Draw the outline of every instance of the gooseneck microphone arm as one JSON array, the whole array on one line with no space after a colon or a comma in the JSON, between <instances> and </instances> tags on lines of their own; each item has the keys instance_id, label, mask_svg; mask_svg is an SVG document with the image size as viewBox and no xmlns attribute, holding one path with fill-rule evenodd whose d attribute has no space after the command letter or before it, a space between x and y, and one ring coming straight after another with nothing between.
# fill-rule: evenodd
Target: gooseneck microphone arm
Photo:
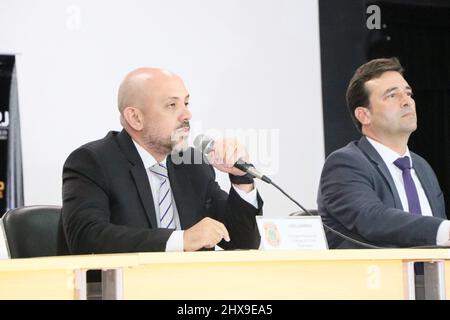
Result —
<instances>
[{"instance_id":1,"label":"gooseneck microphone arm","mask_svg":"<svg viewBox=\"0 0 450 320\"><path fill-rule=\"evenodd\" d=\"M330 227L324 223L322 222L323 226L329 231L351 242L367 248L375 249L379 249L382 247L380 247L360 241L343 234L340 232ZM309 215L312 216L314 215L310 212L288 194L280 187L272 181L268 184L270 184L276 188L305 212Z\"/></svg>"},{"instance_id":2,"label":"gooseneck microphone arm","mask_svg":"<svg viewBox=\"0 0 450 320\"><path fill-rule=\"evenodd\" d=\"M310 211L305 208L298 202L292 197L288 194L268 177L262 174L254 168L254 166L240 159L233 166L244 172L248 173L254 177L259 179L273 186L277 189L293 202L301 209L310 216L314 216ZM195 138L194 143L195 148L201 151L205 155L212 151L214 147L214 140L206 135L200 135ZM374 249L378 249L383 248L377 246L360 241L343 234L339 231L335 230L322 222L323 226L329 231L339 236L340 237L353 243L364 247Z\"/></svg>"}]
</instances>

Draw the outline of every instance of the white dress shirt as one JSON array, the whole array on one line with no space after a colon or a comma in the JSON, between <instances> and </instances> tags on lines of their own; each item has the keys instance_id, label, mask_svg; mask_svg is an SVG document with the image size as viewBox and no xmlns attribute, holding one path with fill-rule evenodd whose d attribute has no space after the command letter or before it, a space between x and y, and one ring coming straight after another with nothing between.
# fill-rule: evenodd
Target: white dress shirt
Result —
<instances>
[{"instance_id":1,"label":"white dress shirt","mask_svg":"<svg viewBox=\"0 0 450 320\"><path fill-rule=\"evenodd\" d=\"M403 155L399 155L394 151L386 146L368 137L367 138L370 144L374 147L385 163L392 177L402 204L404 211L409 212L409 207L408 203L402 175L402 170L395 165L394 161L401 157L408 156L412 164L412 159L408 147ZM421 209L423 216L433 216L430 204L420 181L413 167L411 164L411 175L417 190ZM449 245L450 243L449 239L450 229L450 221L446 220L439 225L436 241L436 245Z\"/></svg>"},{"instance_id":2,"label":"white dress shirt","mask_svg":"<svg viewBox=\"0 0 450 320\"><path fill-rule=\"evenodd\" d=\"M148 169L157 163L153 156L137 143L133 139L133 142L141 158L148 177L152 193L153 199L158 199L159 179ZM178 211L173 196L173 192L171 192L172 196L172 202L174 218L176 229L169 238L166 244L166 251L184 251L184 239L183 241L184 232L181 228ZM237 188L233 184L233 187L240 197L258 209L257 198L257 193L256 188L247 193ZM157 218L157 227L160 228L160 215L158 201L153 201ZM166 157L161 163L166 166Z\"/></svg>"}]
</instances>

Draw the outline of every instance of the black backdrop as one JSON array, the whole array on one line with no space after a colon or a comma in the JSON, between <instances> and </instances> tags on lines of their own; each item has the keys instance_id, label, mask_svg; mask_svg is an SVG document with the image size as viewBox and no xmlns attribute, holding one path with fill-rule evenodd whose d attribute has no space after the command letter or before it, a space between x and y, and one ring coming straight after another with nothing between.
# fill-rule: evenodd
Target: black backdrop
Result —
<instances>
[{"instance_id":1,"label":"black backdrop","mask_svg":"<svg viewBox=\"0 0 450 320\"><path fill-rule=\"evenodd\" d=\"M8 153L8 149L10 114L9 106L10 104L10 91L11 87L13 70L15 61L15 57L11 55L0 55L0 218L7 209L7 200L9 195L7 185Z\"/></svg>"},{"instance_id":2,"label":"black backdrop","mask_svg":"<svg viewBox=\"0 0 450 320\"><path fill-rule=\"evenodd\" d=\"M450 0L419 1L409 0L372 1L360 0L319 0L323 107L325 135L325 151L326 155L360 136L354 127L346 108L345 99L345 92L348 82L356 67L373 58L397 56L406 70L405 77L412 86L418 114L418 129L411 137L409 145L410 149L425 157L435 170L445 195L447 214L450 215ZM366 19L370 16L366 12L367 7L373 3L380 7L382 29L369 30L366 26Z\"/></svg>"}]
</instances>

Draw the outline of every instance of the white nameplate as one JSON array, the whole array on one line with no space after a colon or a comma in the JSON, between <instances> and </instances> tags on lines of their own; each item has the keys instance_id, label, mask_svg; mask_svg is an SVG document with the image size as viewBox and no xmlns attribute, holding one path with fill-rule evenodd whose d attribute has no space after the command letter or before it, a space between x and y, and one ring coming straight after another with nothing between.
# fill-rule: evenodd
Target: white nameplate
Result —
<instances>
[{"instance_id":1,"label":"white nameplate","mask_svg":"<svg viewBox=\"0 0 450 320\"><path fill-rule=\"evenodd\" d=\"M256 216L259 232L261 236L261 244L260 249L265 250L326 250L328 247L323 227L322 221L320 216L296 216L279 218L273 217L274 218Z\"/></svg>"}]
</instances>

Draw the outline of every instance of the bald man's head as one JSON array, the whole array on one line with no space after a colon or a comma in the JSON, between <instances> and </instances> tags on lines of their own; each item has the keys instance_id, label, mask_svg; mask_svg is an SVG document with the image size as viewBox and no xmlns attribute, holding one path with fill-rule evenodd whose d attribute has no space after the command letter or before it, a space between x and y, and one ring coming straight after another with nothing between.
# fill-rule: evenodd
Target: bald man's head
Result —
<instances>
[{"instance_id":1,"label":"bald man's head","mask_svg":"<svg viewBox=\"0 0 450 320\"><path fill-rule=\"evenodd\" d=\"M148 151L155 157L162 158L174 149L184 148L189 131L189 122L191 115L188 107L189 103L189 94L181 78L168 71L155 68L139 68L129 73L121 83L118 94L118 107L121 115L120 120L123 127L134 140Z\"/></svg>"},{"instance_id":2,"label":"bald man's head","mask_svg":"<svg viewBox=\"0 0 450 320\"><path fill-rule=\"evenodd\" d=\"M157 68L138 68L129 73L124 79L119 87L118 98L118 108L121 115L126 107L133 107L143 109L147 100L151 95L154 90L157 90L159 85L174 78L181 80L178 76L166 70Z\"/></svg>"}]
</instances>

